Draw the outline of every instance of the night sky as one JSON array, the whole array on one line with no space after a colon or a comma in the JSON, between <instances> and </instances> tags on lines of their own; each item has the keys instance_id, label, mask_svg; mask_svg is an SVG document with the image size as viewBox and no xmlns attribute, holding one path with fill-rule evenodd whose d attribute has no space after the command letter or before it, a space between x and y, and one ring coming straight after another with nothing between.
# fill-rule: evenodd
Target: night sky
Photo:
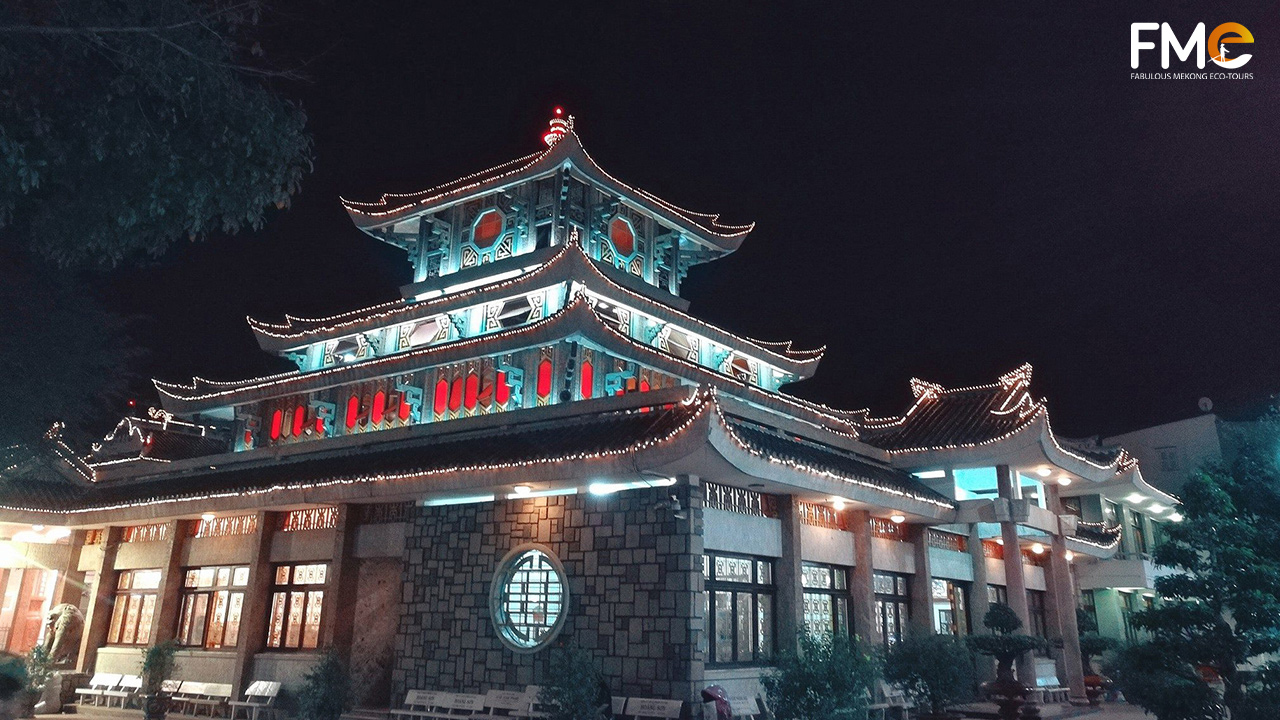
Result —
<instances>
[{"instance_id":1,"label":"night sky","mask_svg":"<svg viewBox=\"0 0 1280 720\"><path fill-rule=\"evenodd\" d=\"M741 335L830 348L815 378L790 387L795 394L841 407L898 413L909 403L908 377L917 376L947 385L982 383L1028 360L1060 433L1105 434L1194 415L1202 395L1227 409L1280 390L1277 206L1280 27L1273 12L1224 10L1220 3L1020 3L1004 6L962 3L853 3L591 2L449 3L367 0L357 3L299 3L266 51L306 59L310 82L280 88L304 104L316 142L315 170L291 209L273 214L263 231L179 246L153 266L116 272L100 282L114 310L143 316L133 334L150 353L136 371L169 380L242 378L292 367L259 351L243 318L329 314L392 299L410 274L404 253L357 232L337 197L371 200L384 191L416 191L536 150L553 106L564 105L589 151L610 173L679 205L759 224L736 255L693 270L685 287L695 314ZM1241 22L1254 32L1252 81L1130 81L1129 23L1168 21L1184 37L1197 23ZM142 388L139 402L155 403L155 392Z\"/></svg>"}]
</instances>

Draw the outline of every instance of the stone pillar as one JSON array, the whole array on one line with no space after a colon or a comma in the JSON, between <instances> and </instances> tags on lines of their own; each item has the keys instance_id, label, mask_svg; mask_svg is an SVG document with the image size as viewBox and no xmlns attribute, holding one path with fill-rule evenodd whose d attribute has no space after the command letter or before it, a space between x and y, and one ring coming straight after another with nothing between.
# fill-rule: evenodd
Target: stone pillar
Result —
<instances>
[{"instance_id":1,"label":"stone pillar","mask_svg":"<svg viewBox=\"0 0 1280 720\"><path fill-rule=\"evenodd\" d=\"M342 504L337 507L337 521L334 531L333 547L329 567L329 588L324 601L329 611L322 613L320 633L321 647L335 650L345 662L349 661L350 648L354 632L354 609L357 597L359 562L354 555L359 508L350 504Z\"/></svg>"},{"instance_id":2,"label":"stone pillar","mask_svg":"<svg viewBox=\"0 0 1280 720\"><path fill-rule=\"evenodd\" d=\"M1063 646L1059 660L1059 678L1069 687L1071 696L1081 701L1086 699L1083 676L1083 662L1079 642L1079 630L1076 612L1077 603L1070 563L1066 559L1067 548L1065 536L1060 532L1052 537L1049 565L1046 569L1047 590L1046 597L1046 609L1049 624L1062 640ZM1058 515L1062 513L1058 486L1046 486L1048 507Z\"/></svg>"},{"instance_id":3,"label":"stone pillar","mask_svg":"<svg viewBox=\"0 0 1280 720\"><path fill-rule=\"evenodd\" d=\"M798 640L803 630L803 595L801 565L801 522L797 498L791 495L777 496L779 516L781 521L781 555L775 567L776 604L778 641L777 647L780 652L795 651L798 646Z\"/></svg>"},{"instance_id":4,"label":"stone pillar","mask_svg":"<svg viewBox=\"0 0 1280 720\"><path fill-rule=\"evenodd\" d=\"M876 629L878 620L875 614L875 605L873 575L873 551L871 517L867 510L851 510L849 526L853 535L855 562L849 587L851 623L855 633L864 643L876 643Z\"/></svg>"},{"instance_id":5,"label":"stone pillar","mask_svg":"<svg viewBox=\"0 0 1280 720\"><path fill-rule=\"evenodd\" d=\"M86 573L79 569L87 535L87 530L74 530L69 538L70 550L66 566L60 569L57 588L54 596L53 605L70 604L79 607L84 595L91 590L85 586Z\"/></svg>"},{"instance_id":6,"label":"stone pillar","mask_svg":"<svg viewBox=\"0 0 1280 720\"><path fill-rule=\"evenodd\" d=\"M933 633L937 632L933 607L931 563L928 539L929 527L925 525L907 526L907 534L912 543L915 575L913 579L915 586L911 594L911 624L915 632L924 633Z\"/></svg>"},{"instance_id":7,"label":"stone pillar","mask_svg":"<svg viewBox=\"0 0 1280 720\"><path fill-rule=\"evenodd\" d=\"M259 510L256 514L257 529L253 535L252 549L249 560L249 579L241 622L240 633L232 675L233 697L240 698L250 682L253 659L265 647L268 616L270 609L270 592L273 581L273 570L270 558L272 537L275 531L276 514Z\"/></svg>"},{"instance_id":8,"label":"stone pillar","mask_svg":"<svg viewBox=\"0 0 1280 720\"><path fill-rule=\"evenodd\" d=\"M161 568L161 577L154 617L152 633L152 642L157 643L169 640L175 637L178 620L184 576L182 568L182 554L187 538L188 521L180 520L173 520L166 525L166 562Z\"/></svg>"},{"instance_id":9,"label":"stone pillar","mask_svg":"<svg viewBox=\"0 0 1280 720\"><path fill-rule=\"evenodd\" d=\"M1000 523L1004 550L1004 563L1008 604L1023 624L1022 633L1030 632L1029 612L1022 556L1016 522L1007 520ZM1014 483L1013 473L1008 465L998 465L997 472L999 498L1011 504L1018 496ZM1018 677L1024 684L1035 686L1035 666L1034 653L1023 653L1017 664Z\"/></svg>"},{"instance_id":10,"label":"stone pillar","mask_svg":"<svg viewBox=\"0 0 1280 720\"><path fill-rule=\"evenodd\" d=\"M973 570L974 579L969 599L969 609L973 634L985 634L989 632L983 623L984 618L990 607L988 570L984 545L977 522L969 526L967 544ZM978 656L977 663L979 680L984 682L995 678L994 665L990 659L984 656Z\"/></svg>"},{"instance_id":11,"label":"stone pillar","mask_svg":"<svg viewBox=\"0 0 1280 720\"><path fill-rule=\"evenodd\" d=\"M86 618L77 667L80 672L92 672L95 664L98 649L105 644L112 614L118 577L118 573L115 568L116 558L124 529L119 526L111 526L103 529L102 554L95 568L95 580L90 590L91 598Z\"/></svg>"}]
</instances>

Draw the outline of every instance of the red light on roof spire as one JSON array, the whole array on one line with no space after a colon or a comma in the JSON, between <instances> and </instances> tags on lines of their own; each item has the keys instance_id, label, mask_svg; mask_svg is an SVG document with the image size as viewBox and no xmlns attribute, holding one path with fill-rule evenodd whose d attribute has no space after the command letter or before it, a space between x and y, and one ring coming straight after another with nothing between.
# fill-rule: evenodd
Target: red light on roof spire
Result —
<instances>
[{"instance_id":1,"label":"red light on roof spire","mask_svg":"<svg viewBox=\"0 0 1280 720\"><path fill-rule=\"evenodd\" d=\"M549 122L549 129L543 136L543 140L549 147L554 145L572 130L573 124L573 119L571 115L567 120L563 116L563 108L558 106L554 108L554 116Z\"/></svg>"}]
</instances>

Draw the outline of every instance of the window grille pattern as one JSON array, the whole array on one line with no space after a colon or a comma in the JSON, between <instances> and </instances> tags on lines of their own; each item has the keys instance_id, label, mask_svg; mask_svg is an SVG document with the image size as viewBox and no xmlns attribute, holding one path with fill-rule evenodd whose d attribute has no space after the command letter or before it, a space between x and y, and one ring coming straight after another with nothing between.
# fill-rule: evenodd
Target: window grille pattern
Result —
<instances>
[{"instance_id":1,"label":"window grille pattern","mask_svg":"<svg viewBox=\"0 0 1280 720\"><path fill-rule=\"evenodd\" d=\"M770 495L740 488L708 482L705 486L706 492L706 506L715 509L743 514L774 518L779 516L774 498Z\"/></svg>"},{"instance_id":2,"label":"window grille pattern","mask_svg":"<svg viewBox=\"0 0 1280 720\"><path fill-rule=\"evenodd\" d=\"M278 531L284 532L324 529L336 528L338 517L338 508L327 506L289 511L280 516Z\"/></svg>"},{"instance_id":3,"label":"window grille pattern","mask_svg":"<svg viewBox=\"0 0 1280 720\"><path fill-rule=\"evenodd\" d=\"M843 530L848 530L845 515L826 505L804 502L798 502L798 511L801 522L811 525L830 529Z\"/></svg>"},{"instance_id":4,"label":"window grille pattern","mask_svg":"<svg viewBox=\"0 0 1280 720\"><path fill-rule=\"evenodd\" d=\"M97 528L86 531L85 544L90 546L103 544L105 539L104 534L104 530L100 528Z\"/></svg>"},{"instance_id":5,"label":"window grille pattern","mask_svg":"<svg viewBox=\"0 0 1280 720\"><path fill-rule=\"evenodd\" d=\"M256 514L225 517L217 517L210 520L202 520L189 526L191 535L195 538L221 537L254 534L258 529L258 520Z\"/></svg>"},{"instance_id":6,"label":"window grille pattern","mask_svg":"<svg viewBox=\"0 0 1280 720\"><path fill-rule=\"evenodd\" d=\"M743 665L768 663L773 656L774 644L774 596L773 561L768 559L712 553L703 556L703 570L707 590L704 611L708 629L708 663L714 665Z\"/></svg>"},{"instance_id":7,"label":"window grille pattern","mask_svg":"<svg viewBox=\"0 0 1280 720\"><path fill-rule=\"evenodd\" d=\"M126 527L123 532L122 539L125 543L160 541L167 539L168 529L168 523L153 523L155 524L139 525Z\"/></svg>"},{"instance_id":8,"label":"window grille pattern","mask_svg":"<svg viewBox=\"0 0 1280 720\"><path fill-rule=\"evenodd\" d=\"M384 524L404 522L409 520L414 504L410 503L377 503L360 505L360 524Z\"/></svg>"},{"instance_id":9,"label":"window grille pattern","mask_svg":"<svg viewBox=\"0 0 1280 720\"><path fill-rule=\"evenodd\" d=\"M107 642L111 644L134 645L148 645L151 639L153 620L162 573L160 569L125 570L119 573L112 617L108 632Z\"/></svg>"},{"instance_id":10,"label":"window grille pattern","mask_svg":"<svg viewBox=\"0 0 1280 720\"><path fill-rule=\"evenodd\" d=\"M968 538L959 534L929 529L927 533L928 546L935 548L957 552L967 552L968 548Z\"/></svg>"},{"instance_id":11,"label":"window grille pattern","mask_svg":"<svg viewBox=\"0 0 1280 720\"><path fill-rule=\"evenodd\" d=\"M321 617L324 609L324 589L327 579L328 565L323 563L276 566L267 634L267 647L281 649L314 649L318 647Z\"/></svg>"},{"instance_id":12,"label":"window grille pattern","mask_svg":"<svg viewBox=\"0 0 1280 720\"><path fill-rule=\"evenodd\" d=\"M872 534L875 537L900 541L905 540L902 525L886 519L874 517L870 519Z\"/></svg>"},{"instance_id":13,"label":"window grille pattern","mask_svg":"<svg viewBox=\"0 0 1280 720\"><path fill-rule=\"evenodd\" d=\"M992 559L1004 559L1004 549L1002 545L994 541L984 539L983 544L984 557Z\"/></svg>"},{"instance_id":14,"label":"window grille pattern","mask_svg":"<svg viewBox=\"0 0 1280 720\"><path fill-rule=\"evenodd\" d=\"M908 628L910 615L910 606L909 581L907 576L896 573L873 572L873 585L877 623L877 633L881 642L887 647L891 647L903 639Z\"/></svg>"},{"instance_id":15,"label":"window grille pattern","mask_svg":"<svg viewBox=\"0 0 1280 720\"><path fill-rule=\"evenodd\" d=\"M183 598L177 642L185 646L211 648L233 647L237 644L249 575L248 565L188 568L184 575Z\"/></svg>"},{"instance_id":16,"label":"window grille pattern","mask_svg":"<svg viewBox=\"0 0 1280 720\"><path fill-rule=\"evenodd\" d=\"M520 553L509 560L498 576L498 602L495 623L506 640L518 648L535 649L550 641L563 616L565 597L565 578L546 553L535 547Z\"/></svg>"},{"instance_id":17,"label":"window grille pattern","mask_svg":"<svg viewBox=\"0 0 1280 720\"><path fill-rule=\"evenodd\" d=\"M805 562L802 566L802 579L805 628L809 633L846 635L850 633L849 615L848 574L846 569L833 566Z\"/></svg>"}]
</instances>

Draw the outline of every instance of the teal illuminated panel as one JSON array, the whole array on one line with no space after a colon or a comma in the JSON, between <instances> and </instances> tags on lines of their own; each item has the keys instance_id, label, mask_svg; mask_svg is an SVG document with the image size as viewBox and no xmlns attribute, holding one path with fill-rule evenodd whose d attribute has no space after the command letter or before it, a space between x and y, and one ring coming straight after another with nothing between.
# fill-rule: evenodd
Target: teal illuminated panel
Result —
<instances>
[{"instance_id":1,"label":"teal illuminated panel","mask_svg":"<svg viewBox=\"0 0 1280 720\"><path fill-rule=\"evenodd\" d=\"M953 470L953 475L955 479L955 500L984 499L990 499L998 496L998 489L996 467L982 467L980 468L965 468Z\"/></svg>"}]
</instances>

